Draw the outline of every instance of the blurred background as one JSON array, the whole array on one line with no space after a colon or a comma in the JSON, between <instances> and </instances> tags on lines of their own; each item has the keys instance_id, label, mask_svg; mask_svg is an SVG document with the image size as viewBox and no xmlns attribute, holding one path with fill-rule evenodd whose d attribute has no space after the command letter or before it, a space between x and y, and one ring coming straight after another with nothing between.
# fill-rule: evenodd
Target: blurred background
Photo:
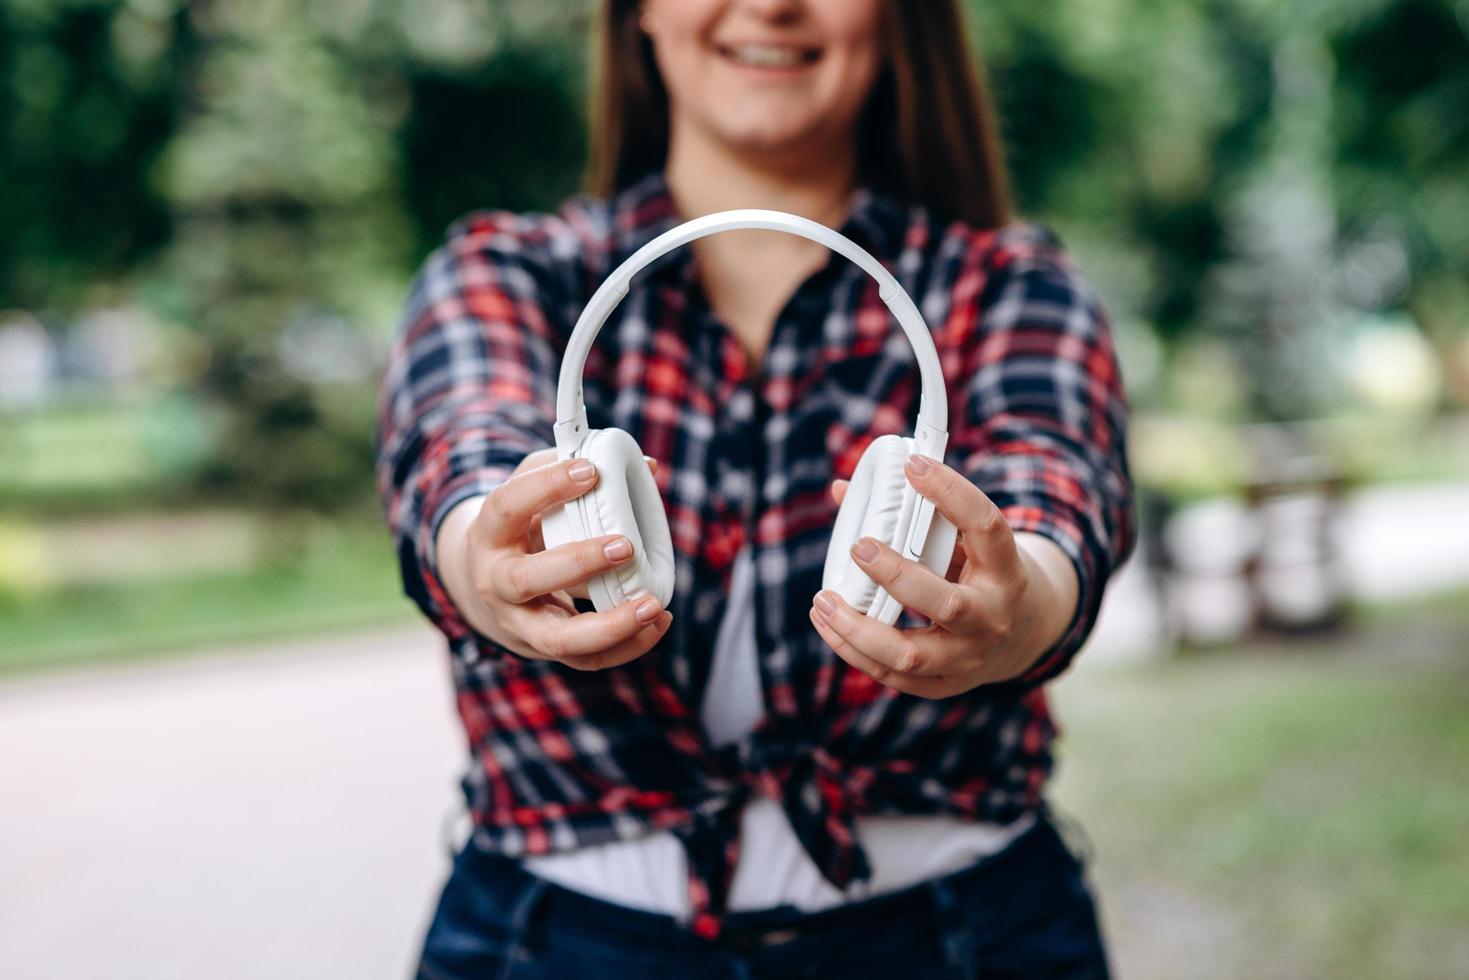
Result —
<instances>
[{"instance_id":1,"label":"blurred background","mask_svg":"<svg viewBox=\"0 0 1469 980\"><path fill-rule=\"evenodd\" d=\"M401 595L372 480L371 439L376 376L410 275L453 218L473 208L550 209L575 189L583 166L589 2L558 0L0 0L0 975L11 977L403 977L447 866L462 751L440 644ZM1452 977L1469 973L1469 61L1469 0L1052 0L973 0L972 27L989 60L1023 213L1057 228L1109 305L1135 411L1132 452L1146 532L1136 558L1114 585L1091 649L1056 689L1063 739L1057 798L1089 836L1120 977Z\"/></svg>"}]
</instances>

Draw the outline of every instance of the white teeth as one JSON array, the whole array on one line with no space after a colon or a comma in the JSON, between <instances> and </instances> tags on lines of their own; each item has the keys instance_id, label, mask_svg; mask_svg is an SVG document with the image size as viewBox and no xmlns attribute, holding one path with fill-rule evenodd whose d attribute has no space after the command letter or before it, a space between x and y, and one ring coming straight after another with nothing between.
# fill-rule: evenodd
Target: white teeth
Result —
<instances>
[{"instance_id":1,"label":"white teeth","mask_svg":"<svg viewBox=\"0 0 1469 980\"><path fill-rule=\"evenodd\" d=\"M798 48L748 44L728 49L733 59L738 62L751 66L781 68L798 66L806 59Z\"/></svg>"}]
</instances>

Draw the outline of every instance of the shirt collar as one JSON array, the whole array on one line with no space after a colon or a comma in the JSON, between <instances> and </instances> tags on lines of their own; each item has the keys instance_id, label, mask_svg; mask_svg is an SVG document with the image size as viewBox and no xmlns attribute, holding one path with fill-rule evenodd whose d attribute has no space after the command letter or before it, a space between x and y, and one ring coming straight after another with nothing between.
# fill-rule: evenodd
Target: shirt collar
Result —
<instances>
[{"instance_id":1,"label":"shirt collar","mask_svg":"<svg viewBox=\"0 0 1469 980\"><path fill-rule=\"evenodd\" d=\"M615 267L656 236L678 225L681 221L662 169L651 171L617 193L612 201L613 243L611 267ZM893 266L903 245L910 214L907 207L888 193L864 182L854 190L848 215L838 230L874 255L883 264ZM688 248L681 248L657 257L639 276L662 276L666 271L685 268L692 255Z\"/></svg>"}]
</instances>

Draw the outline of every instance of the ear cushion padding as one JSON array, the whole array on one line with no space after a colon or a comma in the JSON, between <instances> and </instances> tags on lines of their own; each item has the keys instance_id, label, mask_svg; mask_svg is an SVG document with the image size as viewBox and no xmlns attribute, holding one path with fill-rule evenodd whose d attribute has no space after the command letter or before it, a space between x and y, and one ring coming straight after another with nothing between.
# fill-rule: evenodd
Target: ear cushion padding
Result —
<instances>
[{"instance_id":1,"label":"ear cushion padding","mask_svg":"<svg viewBox=\"0 0 1469 980\"><path fill-rule=\"evenodd\" d=\"M576 454L593 462L599 472L597 485L583 497L592 535L620 534L626 536L633 545L634 557L600 578L616 604L651 594L666 607L673 595L675 579L674 554L666 515L656 482L638 445L629 433L616 428L592 431Z\"/></svg>"},{"instance_id":2,"label":"ear cushion padding","mask_svg":"<svg viewBox=\"0 0 1469 980\"><path fill-rule=\"evenodd\" d=\"M911 520L913 493L905 475L904 466L908 455L917 450L913 439L889 433L874 440L864 452L855 469L836 518L823 572L823 588L833 590L858 612L866 613L879 588L850 557L850 548L861 537L869 536L900 550Z\"/></svg>"}]
</instances>

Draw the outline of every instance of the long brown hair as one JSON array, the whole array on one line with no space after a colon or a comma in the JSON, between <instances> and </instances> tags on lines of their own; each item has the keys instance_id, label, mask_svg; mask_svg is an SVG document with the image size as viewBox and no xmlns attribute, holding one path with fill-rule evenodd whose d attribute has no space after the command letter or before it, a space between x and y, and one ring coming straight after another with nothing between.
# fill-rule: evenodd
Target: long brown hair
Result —
<instances>
[{"instance_id":1,"label":"long brown hair","mask_svg":"<svg viewBox=\"0 0 1469 980\"><path fill-rule=\"evenodd\" d=\"M879 74L858 126L859 178L938 213L984 229L1001 225L1010 217L1009 186L995 115L979 58L970 46L958 0L886 0L884 32L891 40L891 55ZM591 105L591 148L586 184L588 192L605 198L666 161L669 144L669 100L649 40L639 26L639 0L603 0L598 21Z\"/></svg>"}]
</instances>

